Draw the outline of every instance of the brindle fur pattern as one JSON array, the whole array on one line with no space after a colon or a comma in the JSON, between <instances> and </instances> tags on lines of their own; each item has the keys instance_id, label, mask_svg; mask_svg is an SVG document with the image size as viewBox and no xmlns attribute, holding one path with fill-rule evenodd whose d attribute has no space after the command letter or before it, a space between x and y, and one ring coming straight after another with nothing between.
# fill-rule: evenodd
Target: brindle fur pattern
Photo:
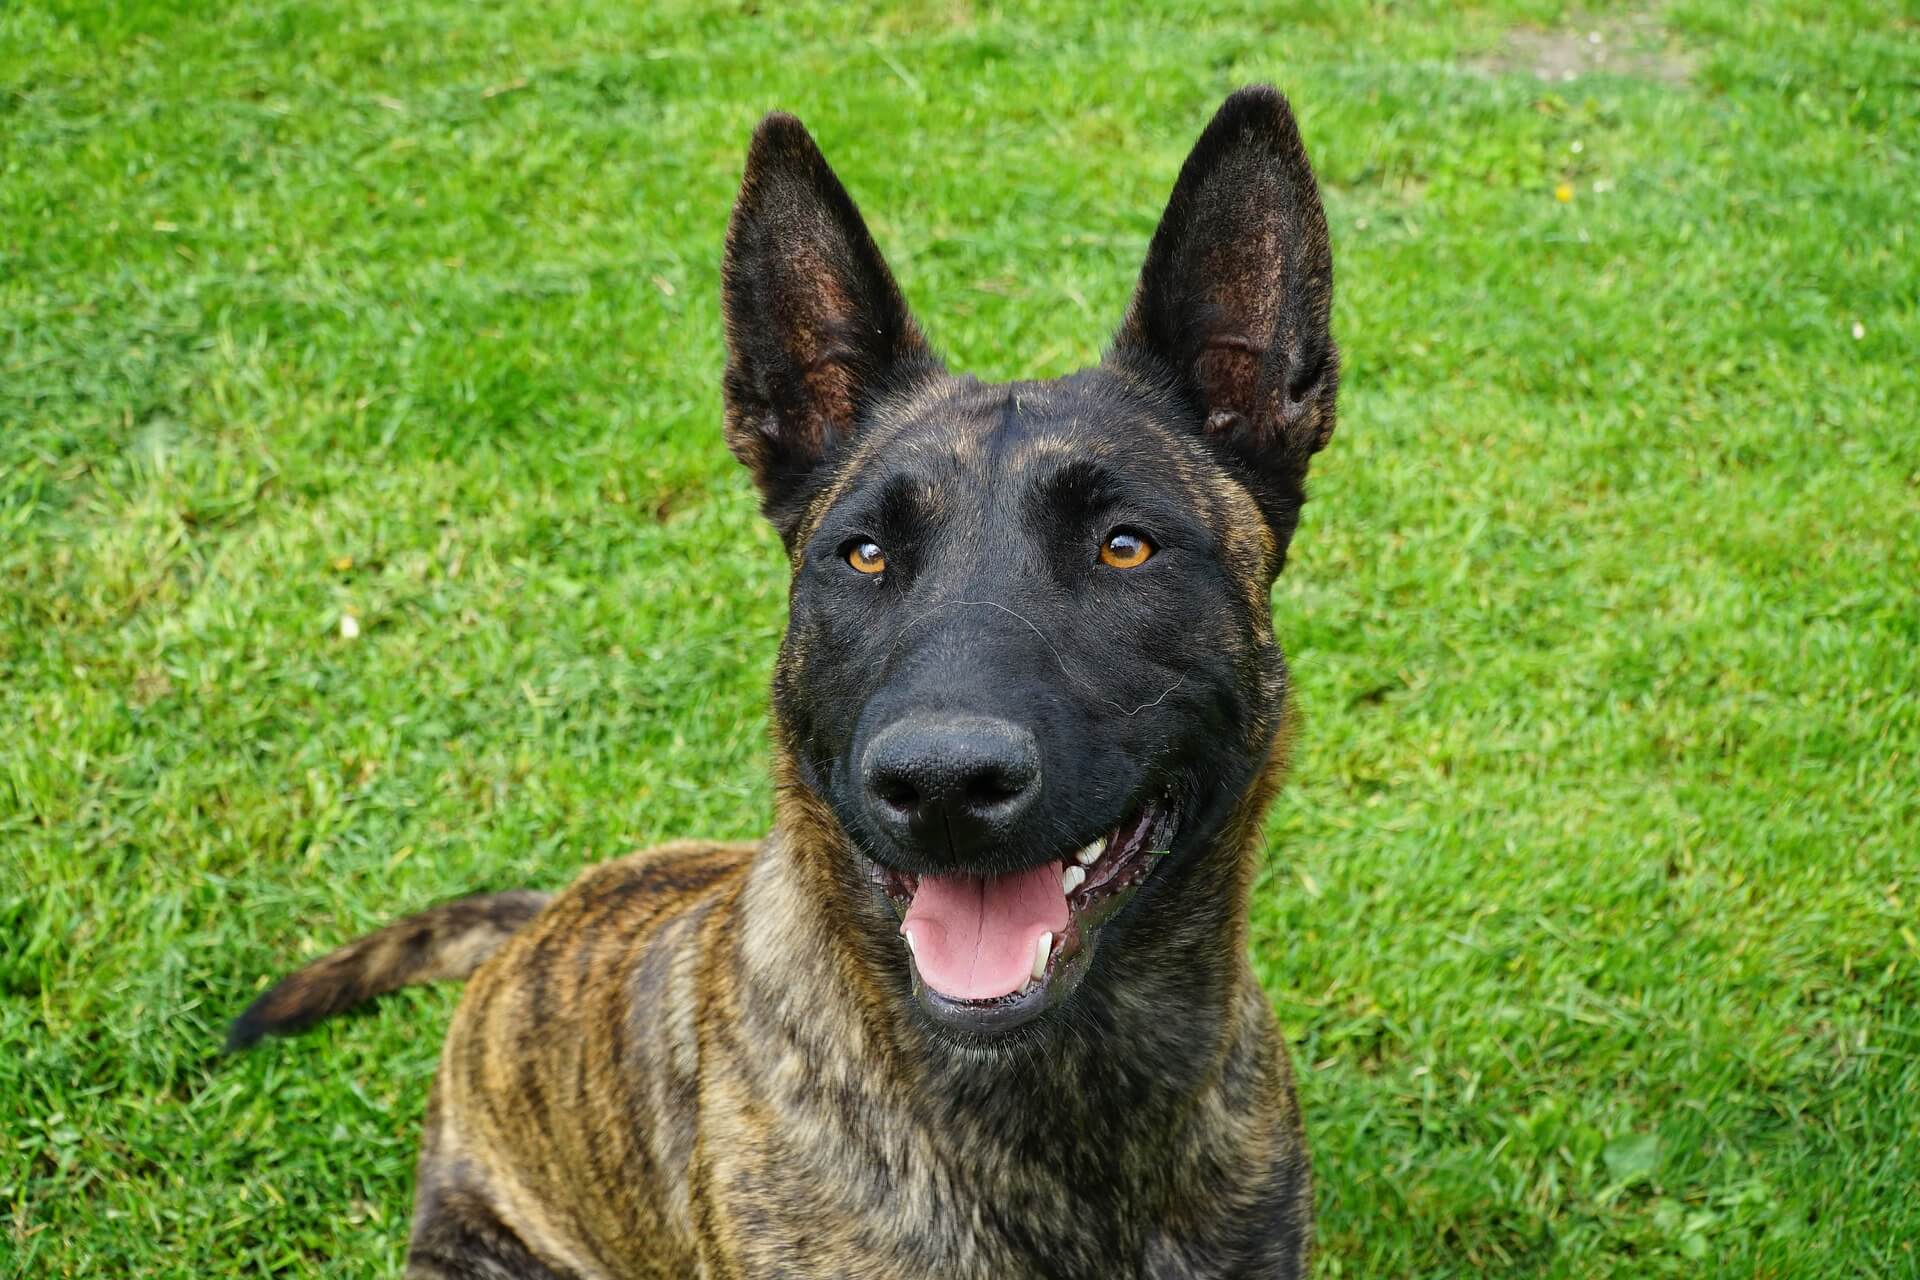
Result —
<instances>
[{"instance_id":1,"label":"brindle fur pattern","mask_svg":"<svg viewBox=\"0 0 1920 1280\"><path fill-rule=\"evenodd\" d=\"M1302 1276L1313 1235L1309 1161L1284 1043L1247 960L1247 917L1262 815L1284 769L1290 710L1268 599L1303 502L1307 460L1332 433L1337 359L1327 327L1332 263L1312 174L1284 98L1253 88L1229 98L1185 166L1112 351L1099 367L1054 382L991 386L947 374L926 344L852 203L797 120L773 116L756 133L727 245L727 441L753 474L792 560L791 624L774 674L775 824L758 844L674 843L589 870L542 909L531 896L450 903L317 962L272 990L235 1025L235 1042L303 1027L359 997L478 966L449 1031L425 1126L409 1275L451 1277L1255 1277ZM911 688L986 701L997 683L1020 705L1045 705L1049 775L1064 778L1011 866L1032 865L1068 833L1110 825L1132 793L1164 789L1184 806L1177 846L1101 938L1086 980L1058 1010L994 1039L959 1036L917 1015L896 918L868 878L880 845L849 796L846 764L868 709ZM1101 502L1166 512L1166 571L1086 586L1057 549L1079 545L1085 523L1053 508ZM878 511L891 540L887 587L833 576L853 516ZM1116 637L1092 662L1075 639Z\"/></svg>"}]
</instances>

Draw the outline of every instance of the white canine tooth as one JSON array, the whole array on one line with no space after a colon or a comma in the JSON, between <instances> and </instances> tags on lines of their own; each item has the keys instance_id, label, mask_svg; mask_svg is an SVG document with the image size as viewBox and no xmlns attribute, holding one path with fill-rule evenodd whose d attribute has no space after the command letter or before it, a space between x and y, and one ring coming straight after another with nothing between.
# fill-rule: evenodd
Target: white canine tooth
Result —
<instances>
[{"instance_id":1,"label":"white canine tooth","mask_svg":"<svg viewBox=\"0 0 1920 1280\"><path fill-rule=\"evenodd\" d=\"M1090 843L1075 854L1076 861L1082 866L1089 866L1098 859L1105 850L1106 838L1102 837Z\"/></svg>"},{"instance_id":2,"label":"white canine tooth","mask_svg":"<svg viewBox=\"0 0 1920 1280\"><path fill-rule=\"evenodd\" d=\"M1062 878L1062 888L1064 893L1070 895L1078 889L1085 881L1088 874L1085 869L1078 865L1071 865L1065 868Z\"/></svg>"},{"instance_id":3,"label":"white canine tooth","mask_svg":"<svg viewBox=\"0 0 1920 1280\"><path fill-rule=\"evenodd\" d=\"M1052 932L1044 932L1036 939L1036 951L1030 977L1037 982L1043 975L1050 952L1053 936Z\"/></svg>"}]
</instances>

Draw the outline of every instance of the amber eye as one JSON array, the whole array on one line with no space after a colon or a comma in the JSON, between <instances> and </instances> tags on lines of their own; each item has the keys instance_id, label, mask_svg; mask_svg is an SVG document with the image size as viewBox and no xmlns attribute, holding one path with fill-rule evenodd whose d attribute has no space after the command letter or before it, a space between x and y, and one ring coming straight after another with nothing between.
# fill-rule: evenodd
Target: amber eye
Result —
<instances>
[{"instance_id":1,"label":"amber eye","mask_svg":"<svg viewBox=\"0 0 1920 1280\"><path fill-rule=\"evenodd\" d=\"M1099 560L1107 566L1118 569L1132 569L1144 563L1154 554L1154 547L1143 535L1127 530L1119 530L1109 535L1101 548Z\"/></svg>"},{"instance_id":2,"label":"amber eye","mask_svg":"<svg viewBox=\"0 0 1920 1280\"><path fill-rule=\"evenodd\" d=\"M863 574L874 575L880 574L887 567L883 551L877 544L870 541L862 541L853 545L847 553L847 561L855 570Z\"/></svg>"}]
</instances>

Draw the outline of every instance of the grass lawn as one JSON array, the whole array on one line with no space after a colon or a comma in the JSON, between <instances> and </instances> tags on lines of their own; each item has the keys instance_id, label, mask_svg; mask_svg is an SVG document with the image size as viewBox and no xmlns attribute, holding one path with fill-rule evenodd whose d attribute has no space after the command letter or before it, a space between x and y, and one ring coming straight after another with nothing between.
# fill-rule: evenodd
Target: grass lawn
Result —
<instances>
[{"instance_id":1,"label":"grass lawn","mask_svg":"<svg viewBox=\"0 0 1920 1280\"><path fill-rule=\"evenodd\" d=\"M1291 93L1324 183L1336 250L1344 412L1274 606L1304 712L1295 777L1273 812L1255 925L1256 961L1294 1045L1320 1182L1321 1276L1914 1276L1920 1273L1920 669L1920 28L1889 4L1704 0L1586 17L1548 2L1387 6L1226 0L1187 16L1116 3L689 4L46 0L0 10L0 1272L31 1277L368 1275L398 1266L422 1105L455 990L418 991L238 1060L213 1059L223 1025L277 971L406 910L473 888L563 884L584 864L675 834L754 835L767 821L764 690L784 608L781 558L719 436L717 250L750 127L771 106L800 112L866 209L920 316L956 366L999 378L1055 375L1092 360L1116 322L1178 162L1225 91L1264 78Z\"/></svg>"}]
</instances>

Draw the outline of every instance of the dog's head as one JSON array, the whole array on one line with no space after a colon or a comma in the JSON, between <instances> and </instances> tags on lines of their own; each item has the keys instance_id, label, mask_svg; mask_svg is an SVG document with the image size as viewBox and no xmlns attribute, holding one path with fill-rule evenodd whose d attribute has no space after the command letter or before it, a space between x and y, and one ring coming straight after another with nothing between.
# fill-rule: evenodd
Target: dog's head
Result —
<instances>
[{"instance_id":1,"label":"dog's head","mask_svg":"<svg viewBox=\"0 0 1920 1280\"><path fill-rule=\"evenodd\" d=\"M726 244L726 440L752 474L791 558L790 620L773 691L784 784L833 831L831 880L852 898L851 927L890 938L901 988L940 1026L982 1035L1020 1024L1070 999L1089 973L1126 967L1126 954L1157 934L1244 915L1246 843L1266 798L1286 683L1268 597L1296 524L1309 460L1334 430L1337 357L1329 329L1331 262L1326 223L1309 163L1285 99L1264 86L1235 93L1208 126L1181 172L1113 347L1099 365L1055 381L991 385L949 374L922 336L852 201L799 121L772 115L756 131Z\"/></svg>"}]
</instances>

